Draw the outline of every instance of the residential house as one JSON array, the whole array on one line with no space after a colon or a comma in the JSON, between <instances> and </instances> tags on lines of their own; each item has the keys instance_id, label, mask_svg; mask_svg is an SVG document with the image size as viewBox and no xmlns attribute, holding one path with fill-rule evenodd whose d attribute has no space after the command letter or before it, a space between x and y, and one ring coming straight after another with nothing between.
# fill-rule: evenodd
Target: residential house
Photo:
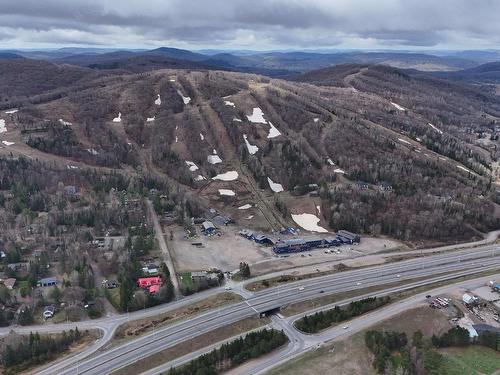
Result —
<instances>
[{"instance_id":1,"label":"residential house","mask_svg":"<svg viewBox=\"0 0 500 375\"><path fill-rule=\"evenodd\" d=\"M153 285L160 285L162 282L161 276L153 276L155 277L151 277L139 278L137 281L137 285L141 288L145 288L149 287Z\"/></svg>"},{"instance_id":2,"label":"residential house","mask_svg":"<svg viewBox=\"0 0 500 375\"><path fill-rule=\"evenodd\" d=\"M382 181L379 185L379 189L382 191L392 191L393 187L392 184L386 181Z\"/></svg>"},{"instance_id":3,"label":"residential house","mask_svg":"<svg viewBox=\"0 0 500 375\"><path fill-rule=\"evenodd\" d=\"M14 287L16 283L16 279L14 278L8 278L1 281L3 282L3 283L7 289L12 290Z\"/></svg>"},{"instance_id":4,"label":"residential house","mask_svg":"<svg viewBox=\"0 0 500 375\"><path fill-rule=\"evenodd\" d=\"M58 281L56 278L52 277L47 277L49 278L43 278L39 280L38 279L37 286L42 287L47 287L57 285Z\"/></svg>"}]
</instances>

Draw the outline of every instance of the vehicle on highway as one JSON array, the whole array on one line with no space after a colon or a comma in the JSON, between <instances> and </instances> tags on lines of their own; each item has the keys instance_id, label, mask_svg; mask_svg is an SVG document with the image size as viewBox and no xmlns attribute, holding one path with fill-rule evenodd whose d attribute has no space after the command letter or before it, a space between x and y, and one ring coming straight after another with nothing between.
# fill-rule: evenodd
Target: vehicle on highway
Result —
<instances>
[{"instance_id":1,"label":"vehicle on highway","mask_svg":"<svg viewBox=\"0 0 500 375\"><path fill-rule=\"evenodd\" d=\"M399 274L397 274L396 277L399 278L402 276Z\"/></svg>"},{"instance_id":2,"label":"vehicle on highway","mask_svg":"<svg viewBox=\"0 0 500 375\"><path fill-rule=\"evenodd\" d=\"M345 326L343 326L344 331L345 330L349 328L349 326L347 325Z\"/></svg>"},{"instance_id":3,"label":"vehicle on highway","mask_svg":"<svg viewBox=\"0 0 500 375\"><path fill-rule=\"evenodd\" d=\"M427 300L429 298L431 298L431 295L426 295Z\"/></svg>"},{"instance_id":4,"label":"vehicle on highway","mask_svg":"<svg viewBox=\"0 0 500 375\"><path fill-rule=\"evenodd\" d=\"M225 290L231 290L232 289L231 286L225 286Z\"/></svg>"},{"instance_id":5,"label":"vehicle on highway","mask_svg":"<svg viewBox=\"0 0 500 375\"><path fill-rule=\"evenodd\" d=\"M300 286L298 289L299 291L303 291L305 289L304 286Z\"/></svg>"},{"instance_id":6,"label":"vehicle on highway","mask_svg":"<svg viewBox=\"0 0 500 375\"><path fill-rule=\"evenodd\" d=\"M319 294L320 292L320 294L325 292L323 291L325 290L320 290Z\"/></svg>"},{"instance_id":7,"label":"vehicle on highway","mask_svg":"<svg viewBox=\"0 0 500 375\"><path fill-rule=\"evenodd\" d=\"M357 286L361 285L361 282L357 282L356 285L359 285Z\"/></svg>"}]
</instances>

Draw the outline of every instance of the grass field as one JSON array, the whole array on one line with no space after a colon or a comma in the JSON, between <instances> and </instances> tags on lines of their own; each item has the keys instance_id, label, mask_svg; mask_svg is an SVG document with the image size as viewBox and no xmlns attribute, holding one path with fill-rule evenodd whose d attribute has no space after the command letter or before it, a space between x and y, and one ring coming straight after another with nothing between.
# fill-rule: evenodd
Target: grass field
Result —
<instances>
[{"instance_id":1,"label":"grass field","mask_svg":"<svg viewBox=\"0 0 500 375\"><path fill-rule=\"evenodd\" d=\"M194 286L191 276L191 272L183 272L179 273L179 281L187 288L192 289Z\"/></svg>"},{"instance_id":2,"label":"grass field","mask_svg":"<svg viewBox=\"0 0 500 375\"><path fill-rule=\"evenodd\" d=\"M487 375L491 375L500 369L500 353L485 347L477 346L471 346L467 348L451 348L440 350L440 352L443 356L442 371L443 375L477 375L482 374Z\"/></svg>"}]
</instances>

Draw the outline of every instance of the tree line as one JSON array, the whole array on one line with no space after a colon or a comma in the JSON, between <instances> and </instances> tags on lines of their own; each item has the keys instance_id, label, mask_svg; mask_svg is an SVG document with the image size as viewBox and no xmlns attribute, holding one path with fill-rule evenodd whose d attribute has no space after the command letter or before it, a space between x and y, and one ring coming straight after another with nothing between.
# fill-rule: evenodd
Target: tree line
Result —
<instances>
[{"instance_id":1,"label":"tree line","mask_svg":"<svg viewBox=\"0 0 500 375\"><path fill-rule=\"evenodd\" d=\"M59 353L66 351L73 344L81 339L84 335L76 328L68 331L64 331L60 334L54 335L41 335L37 332L35 333L31 332L28 336L21 336L18 344L12 345L6 344L1 353L1 363L7 369L6 374L12 374L17 373L31 366L40 364L51 360Z\"/></svg>"},{"instance_id":2,"label":"tree line","mask_svg":"<svg viewBox=\"0 0 500 375\"><path fill-rule=\"evenodd\" d=\"M341 322L363 314L369 311L373 310L390 302L390 297L386 296L382 297L372 297L357 301L354 301L344 307L336 306L332 309L324 311L321 311L311 315L307 315L295 322L296 328L307 333L316 333L329 327L333 324Z\"/></svg>"},{"instance_id":3,"label":"tree line","mask_svg":"<svg viewBox=\"0 0 500 375\"><path fill-rule=\"evenodd\" d=\"M286 343L289 340L283 331L268 329L252 332L231 342L223 344L221 347L201 356L185 365L178 368L172 368L164 375L214 375L222 373L231 369L247 361L261 356L270 352Z\"/></svg>"}]
</instances>

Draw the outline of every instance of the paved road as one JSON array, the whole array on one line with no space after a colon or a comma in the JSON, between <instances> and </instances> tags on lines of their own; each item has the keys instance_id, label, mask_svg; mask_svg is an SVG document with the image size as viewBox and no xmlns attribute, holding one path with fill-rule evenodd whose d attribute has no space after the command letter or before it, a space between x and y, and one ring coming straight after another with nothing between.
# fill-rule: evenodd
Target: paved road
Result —
<instances>
[{"instance_id":1,"label":"paved road","mask_svg":"<svg viewBox=\"0 0 500 375\"><path fill-rule=\"evenodd\" d=\"M156 236L158 242L163 255L164 260L168 268L170 275L171 280L173 285L176 298L178 298L181 296L177 276L170 252L164 237L162 229L152 203L149 199L146 199L147 204L153 224Z\"/></svg>"},{"instance_id":2,"label":"paved road","mask_svg":"<svg viewBox=\"0 0 500 375\"><path fill-rule=\"evenodd\" d=\"M390 288L377 292L346 299L332 304L319 307L315 309L286 318L273 315L271 326L277 329L282 329L287 335L290 341L287 346L262 359L250 362L230 371L227 375L246 375L262 373L303 353L329 341L342 339L369 327L376 323L391 317L420 304L428 304L425 295L429 294L436 295L443 294L459 287L472 287L478 285L484 285L492 276L487 276L425 291L413 296L357 318L315 335L304 334L296 330L293 325L296 320L318 311L333 308L334 306L347 304L353 301L372 296L382 296L414 288L424 284L420 281L402 286ZM167 371L171 368L184 364L211 350L217 346L211 346L159 366L140 375L155 375ZM445 277L436 277L426 281L431 283L446 279ZM341 328L347 325L347 330Z\"/></svg>"},{"instance_id":3,"label":"paved road","mask_svg":"<svg viewBox=\"0 0 500 375\"><path fill-rule=\"evenodd\" d=\"M276 328L287 327L293 331L293 335L289 335L290 341L287 347L271 355L230 372L230 375L250 375L263 374L272 369L304 353L328 342L340 341L354 334L364 330L382 321L390 318L402 313L407 310L420 305L428 305L425 297L427 294L436 295L441 295L450 292L459 288L473 288L477 286L483 285L492 277L490 276L460 282L442 287L431 289L363 315L348 322L344 323L315 335L309 335L303 334L293 329L293 324L297 319L301 318L303 314L283 319L276 326ZM345 303L351 303L350 299L342 302ZM285 330L286 334L290 331ZM499 273L496 277L500 277Z\"/></svg>"},{"instance_id":4,"label":"paved road","mask_svg":"<svg viewBox=\"0 0 500 375\"><path fill-rule=\"evenodd\" d=\"M345 292L381 285L424 277L432 280L419 281L412 286L424 285L437 280L434 276L438 274L451 273L455 276L475 273L500 268L500 256L492 253L490 249L484 250L477 250L471 254L463 251L452 254L440 254L421 259L413 259L406 261L339 273L293 283L259 292L242 302L220 308L168 326L133 340L125 344L91 357L80 362L77 371L82 374L105 374L146 357L156 352L193 338L199 335L227 325L258 313L296 302L313 299L322 295ZM74 374L77 370L76 365L63 370L57 369L58 374ZM451 279L452 275L442 275L439 280ZM42 374L52 374L54 369L49 368Z\"/></svg>"}]
</instances>

